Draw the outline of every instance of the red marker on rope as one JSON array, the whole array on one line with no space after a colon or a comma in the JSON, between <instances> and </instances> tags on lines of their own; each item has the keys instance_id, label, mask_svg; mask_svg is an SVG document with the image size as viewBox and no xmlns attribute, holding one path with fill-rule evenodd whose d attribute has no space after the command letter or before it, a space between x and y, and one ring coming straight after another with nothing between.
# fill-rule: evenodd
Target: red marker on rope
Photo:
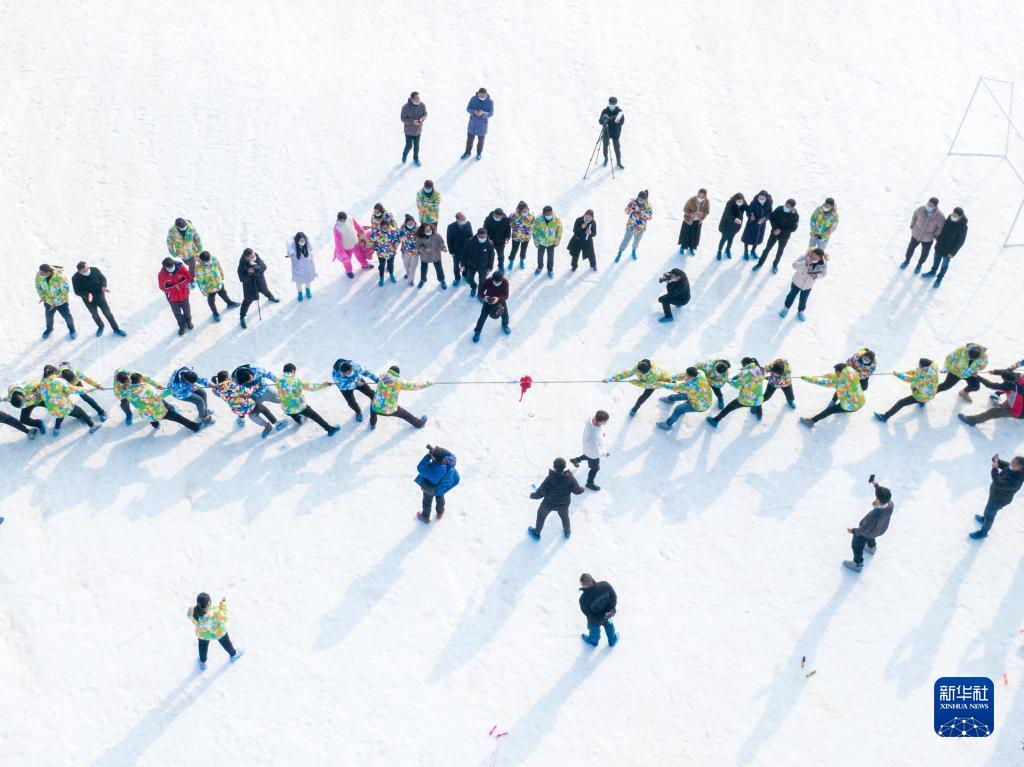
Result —
<instances>
[{"instance_id":1,"label":"red marker on rope","mask_svg":"<svg viewBox=\"0 0 1024 767\"><path fill-rule=\"evenodd\" d=\"M523 375L519 380L519 385L521 390L521 394L519 400L521 402L525 394L531 387L533 383L532 378L528 375Z\"/></svg>"}]
</instances>

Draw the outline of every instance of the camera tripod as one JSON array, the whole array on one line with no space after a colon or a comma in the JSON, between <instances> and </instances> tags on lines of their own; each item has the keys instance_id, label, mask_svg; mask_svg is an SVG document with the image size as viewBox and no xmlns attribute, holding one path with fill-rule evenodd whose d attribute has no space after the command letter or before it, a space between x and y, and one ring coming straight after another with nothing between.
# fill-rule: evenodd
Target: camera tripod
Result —
<instances>
[{"instance_id":1,"label":"camera tripod","mask_svg":"<svg viewBox=\"0 0 1024 767\"><path fill-rule=\"evenodd\" d=\"M596 167L595 163L599 149L603 142L609 141L608 130L608 123L603 123L586 169L583 178L586 179L592 167ZM613 179L615 176L615 165L613 162L611 172Z\"/></svg>"}]
</instances>

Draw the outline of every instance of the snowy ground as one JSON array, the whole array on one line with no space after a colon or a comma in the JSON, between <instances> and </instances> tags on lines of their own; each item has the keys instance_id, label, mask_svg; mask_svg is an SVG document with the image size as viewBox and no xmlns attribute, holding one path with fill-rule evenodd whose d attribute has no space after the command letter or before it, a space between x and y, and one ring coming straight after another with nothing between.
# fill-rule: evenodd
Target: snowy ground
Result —
<instances>
[{"instance_id":1,"label":"snowy ground","mask_svg":"<svg viewBox=\"0 0 1024 767\"><path fill-rule=\"evenodd\" d=\"M1000 249L1022 190L1003 160L945 155L978 75L1024 82L1023 21L1015 2L808 5L796 11L763 4L477 3L469 13L433 3L6 3L0 42L0 197L6 226L0 276L9 296L0 335L0 384L37 374L46 361L70 358L105 380L121 364L162 376L188 362L205 374L249 360L323 379L339 355L431 380L596 379L646 356L675 370L712 355L788 356L797 372L821 373L865 343L877 350L881 369L904 368L973 339L989 344L996 364L1021 357L1019 250ZM798 413L773 400L760 424L739 412L713 433L691 415L669 436L653 428L664 406L651 400L633 421L625 416L636 390L626 385L536 386L520 404L515 386L439 386L402 401L432 419L422 434L390 421L373 433L356 426L334 390L310 396L344 431L329 442L311 425L261 443L251 427L239 433L220 404L218 426L194 437L111 422L91 438L77 425L31 444L5 429L1 451L0 762L11 765L179 765L200 758L222 764L489 765L495 744L487 730L507 731L495 764L1019 764L1024 728L1019 504L1003 513L983 546L966 540L986 496L989 455L1022 452L1020 425L1004 421L968 431L955 417L970 407L951 394L882 426L869 416L907 391L890 377L872 385L865 412L806 431L796 421L826 404L827 391L797 383ZM401 215L426 177L443 192L442 221L463 208L477 226L493 206L552 204L567 226L588 206L598 212L600 272L570 275L561 249L554 282L518 272L512 280L512 337L489 325L479 346L468 339L478 309L464 291L377 286L366 274L351 283L329 259L330 227L339 208L365 219L377 199ZM812 294L807 324L777 319L787 279L712 260L722 199L761 188L800 201L802 242L812 207L832 194L842 215L829 276ZM168 225L186 214L229 268L246 245L263 252L282 302L243 334L230 320L215 327L196 301L197 331L179 340L155 280ZM573 540L526 538L536 504L525 497L556 455L576 455L583 418L600 406L611 411L611 454L599 479L605 490L575 503ZM83 257L108 272L112 305L130 337L94 339L80 301L72 301L81 337L45 342L31 279L40 260L72 266ZM896 268L912 209L930 194L966 208L972 230L941 291ZM932 682L942 675L986 675L997 681L996 730L990 739L953 743L932 734ZM464 477L442 525L419 526L414 467L428 441L454 450ZM216 645L201 677L186 608L200 589L230 598L232 636L249 654L230 668ZM582 570L613 582L620 596L620 646L582 649L575 581ZM867 509L872 471L895 492L894 522L859 579L841 568L852 527ZM626 112L624 174L580 179L607 95L617 94ZM627 198L648 187L656 214L638 263L611 264ZM312 304L294 302L283 257L287 237L300 228L312 237L321 275ZM497 104L483 163L461 162L466 99L484 84ZM709 188L714 206L698 259L674 254L682 203L700 185ZM400 166L400 105L415 87L429 106L421 170ZM657 325L657 275L676 264L688 269L695 298L673 327ZM962 150L1003 152L1006 123L982 104L965 125Z\"/></svg>"}]
</instances>

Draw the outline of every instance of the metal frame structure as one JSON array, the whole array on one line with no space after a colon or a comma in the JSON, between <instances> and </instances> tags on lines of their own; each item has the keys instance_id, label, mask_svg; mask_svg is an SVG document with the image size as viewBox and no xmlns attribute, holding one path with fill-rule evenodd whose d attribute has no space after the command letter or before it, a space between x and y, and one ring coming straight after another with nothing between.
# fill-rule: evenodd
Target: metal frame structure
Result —
<instances>
[{"instance_id":1,"label":"metal frame structure","mask_svg":"<svg viewBox=\"0 0 1024 767\"><path fill-rule=\"evenodd\" d=\"M1012 118L1014 87L1014 82L980 76L950 146L946 156L987 157L1004 159L1011 170L1020 183L1024 187L1024 176L1009 158L1009 150L1011 131L1019 138L1024 140L1024 136L1014 123ZM976 98L982 87L988 92L996 106L1006 119L1006 134L1003 154L958 152L953 150ZM1011 243L1010 239L1024 209L1024 197L1022 197L1004 242L1003 248L1024 247L1024 242ZM1010 92L1008 109L1005 109L987 83L998 83L1010 86Z\"/></svg>"}]
</instances>

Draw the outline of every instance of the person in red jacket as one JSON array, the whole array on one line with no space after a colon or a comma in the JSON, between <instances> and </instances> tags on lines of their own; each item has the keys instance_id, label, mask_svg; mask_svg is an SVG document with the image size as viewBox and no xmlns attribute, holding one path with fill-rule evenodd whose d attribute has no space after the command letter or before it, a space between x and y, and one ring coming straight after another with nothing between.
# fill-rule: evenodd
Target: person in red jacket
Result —
<instances>
[{"instance_id":1,"label":"person in red jacket","mask_svg":"<svg viewBox=\"0 0 1024 767\"><path fill-rule=\"evenodd\" d=\"M507 305L507 301L509 294L509 285L502 270L498 268L486 281L482 281L479 294L483 303L479 317L474 329L473 342L478 342L483 327L488 317L501 318L503 332L507 335L511 333L509 325L509 315Z\"/></svg>"},{"instance_id":2,"label":"person in red jacket","mask_svg":"<svg viewBox=\"0 0 1024 767\"><path fill-rule=\"evenodd\" d=\"M188 268L183 264L168 257L162 261L162 267L158 276L158 283L161 290L165 293L176 321L179 327L178 336L184 335L187 329L193 329L189 300L189 285L192 279Z\"/></svg>"}]
</instances>

